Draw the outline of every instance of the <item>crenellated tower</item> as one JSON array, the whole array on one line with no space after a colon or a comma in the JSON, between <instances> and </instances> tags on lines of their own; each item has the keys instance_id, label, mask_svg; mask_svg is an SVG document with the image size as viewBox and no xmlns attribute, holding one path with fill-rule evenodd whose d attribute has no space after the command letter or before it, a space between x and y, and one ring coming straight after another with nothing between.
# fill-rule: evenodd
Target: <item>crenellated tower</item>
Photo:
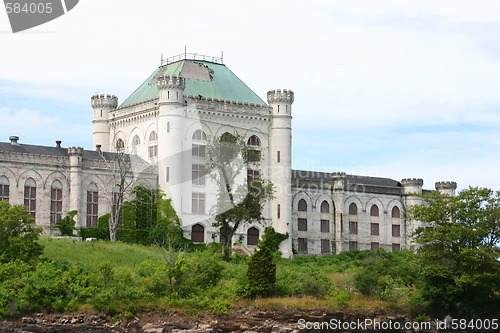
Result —
<instances>
[{"instance_id":1,"label":"crenellated tower","mask_svg":"<svg viewBox=\"0 0 500 333\"><path fill-rule=\"evenodd\" d=\"M453 181L440 181L435 183L435 189L440 192L444 194L446 194L452 197L455 196L455 191L457 188L457 183Z\"/></svg>"},{"instance_id":2,"label":"crenellated tower","mask_svg":"<svg viewBox=\"0 0 500 333\"><path fill-rule=\"evenodd\" d=\"M267 99L268 103L271 108L271 125L269 137L270 171L269 173L271 182L275 185L275 198L271 201L270 210L272 223L276 231L282 233L287 233L291 236L280 244L280 249L284 257L290 257L292 254L292 219L291 174L291 147L292 131L291 127L292 115L292 105L294 101L294 93L290 90L272 90L267 93Z\"/></svg>"},{"instance_id":3,"label":"crenellated tower","mask_svg":"<svg viewBox=\"0 0 500 333\"><path fill-rule=\"evenodd\" d=\"M159 114L157 120L158 146L158 163L159 182L160 188L164 189L168 197L172 198L173 205L178 214L182 214L182 193L183 173L186 167L183 155L183 119L185 115L185 99L184 95L185 81L184 77L173 75L165 75L158 78L156 83L159 91Z\"/></svg>"},{"instance_id":4,"label":"crenellated tower","mask_svg":"<svg viewBox=\"0 0 500 333\"><path fill-rule=\"evenodd\" d=\"M96 94L91 97L91 104L94 111L93 120L93 148L95 149L97 145L101 145L102 151L110 151L110 130L109 121L110 117L109 115L111 111L117 108L118 104L118 98L114 95L106 94L108 95L100 94Z\"/></svg>"},{"instance_id":5,"label":"crenellated tower","mask_svg":"<svg viewBox=\"0 0 500 333\"><path fill-rule=\"evenodd\" d=\"M422 191L423 185L423 179L417 178L407 178L401 180L401 184L403 188L403 201L405 209L406 210L413 206L423 204L423 199L419 196L424 192ZM420 221L406 221L406 225L404 227L406 236L407 248L415 248L416 244L415 245L414 240L409 237L417 228L424 226L424 224Z\"/></svg>"}]
</instances>

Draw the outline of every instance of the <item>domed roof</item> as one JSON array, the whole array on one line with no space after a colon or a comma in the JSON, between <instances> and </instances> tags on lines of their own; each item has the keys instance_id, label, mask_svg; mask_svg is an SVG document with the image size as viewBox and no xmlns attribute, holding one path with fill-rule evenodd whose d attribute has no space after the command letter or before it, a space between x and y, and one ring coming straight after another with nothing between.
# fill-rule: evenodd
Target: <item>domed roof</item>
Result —
<instances>
[{"instance_id":1,"label":"domed roof","mask_svg":"<svg viewBox=\"0 0 500 333\"><path fill-rule=\"evenodd\" d=\"M184 77L186 83L184 93L187 96L192 96L239 102L265 105L267 104L230 70L223 64L199 60L188 60L186 59L160 66L118 107L121 108L151 100L159 98L159 93L156 83L157 78L166 75L178 75Z\"/></svg>"}]
</instances>

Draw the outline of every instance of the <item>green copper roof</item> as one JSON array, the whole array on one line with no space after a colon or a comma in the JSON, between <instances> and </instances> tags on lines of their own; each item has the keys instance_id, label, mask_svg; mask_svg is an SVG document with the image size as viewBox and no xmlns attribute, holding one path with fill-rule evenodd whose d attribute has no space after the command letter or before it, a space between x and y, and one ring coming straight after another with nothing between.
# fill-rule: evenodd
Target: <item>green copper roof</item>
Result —
<instances>
[{"instance_id":1,"label":"green copper roof","mask_svg":"<svg viewBox=\"0 0 500 333\"><path fill-rule=\"evenodd\" d=\"M211 62L195 60L182 60L176 62L161 66L146 79L120 106L120 108L143 102L149 100L158 98L159 94L156 84L157 78L166 75L182 75L186 80L186 86L184 92L185 96L201 96L206 98L210 98L240 102L245 102L264 105L267 104L257 95L230 70L225 65Z\"/></svg>"}]
</instances>

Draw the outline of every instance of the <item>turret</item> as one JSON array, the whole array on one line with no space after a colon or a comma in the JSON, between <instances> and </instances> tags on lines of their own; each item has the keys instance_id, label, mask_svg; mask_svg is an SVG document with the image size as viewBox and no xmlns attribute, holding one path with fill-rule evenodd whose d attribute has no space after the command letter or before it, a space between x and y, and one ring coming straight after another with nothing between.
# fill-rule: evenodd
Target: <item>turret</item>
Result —
<instances>
[{"instance_id":1,"label":"turret","mask_svg":"<svg viewBox=\"0 0 500 333\"><path fill-rule=\"evenodd\" d=\"M409 209L411 206L420 205L424 203L423 199L418 195L422 195L423 179L417 178L407 178L401 180L401 184L403 188L403 201L405 210ZM425 225L420 221L409 220L405 221L405 225L404 229L406 234L404 238L405 238L407 248L413 249L417 246L414 240L411 236L416 229Z\"/></svg>"},{"instance_id":2,"label":"turret","mask_svg":"<svg viewBox=\"0 0 500 333\"><path fill-rule=\"evenodd\" d=\"M82 176L83 148L79 147L69 147L68 151L70 166L69 172L70 182L70 211L77 210L78 214L76 216L76 222L77 227L85 227L83 217L85 217L85 212L84 210L85 204L80 205L81 188Z\"/></svg>"},{"instance_id":3,"label":"turret","mask_svg":"<svg viewBox=\"0 0 500 333\"><path fill-rule=\"evenodd\" d=\"M333 181L333 190L337 191L341 191L344 189L346 177L346 173L344 172L333 172L331 175L331 177Z\"/></svg>"},{"instance_id":4,"label":"turret","mask_svg":"<svg viewBox=\"0 0 500 333\"><path fill-rule=\"evenodd\" d=\"M274 227L278 232L292 234L292 210L291 187L291 141L292 133L291 129L292 111L292 104L294 100L294 93L290 90L272 90L267 93L267 99L268 103L271 108L271 122L269 152L270 156L270 178L276 189L275 197L272 201L270 207L271 219ZM280 249L284 257L288 257L292 255L292 246L291 237L281 243Z\"/></svg>"},{"instance_id":5,"label":"turret","mask_svg":"<svg viewBox=\"0 0 500 333\"><path fill-rule=\"evenodd\" d=\"M110 117L109 115L111 111L117 108L118 104L118 98L114 95L95 94L91 98L91 104L94 111L93 122L93 145L94 149L97 145L101 145L102 151L110 151L110 130L109 121Z\"/></svg>"},{"instance_id":6,"label":"turret","mask_svg":"<svg viewBox=\"0 0 500 333\"><path fill-rule=\"evenodd\" d=\"M159 91L159 114L157 119L158 149L158 154L157 158L160 188L164 189L166 193L172 200L173 205L178 214L182 214L182 194L183 172L185 172L185 166L182 152L184 132L183 127L183 120L185 108L185 99L183 94L185 86L185 80L182 76L169 75L165 75L158 78L156 83ZM191 202L191 199L185 198L184 202Z\"/></svg>"},{"instance_id":7,"label":"turret","mask_svg":"<svg viewBox=\"0 0 500 333\"><path fill-rule=\"evenodd\" d=\"M453 181L440 181L435 183L435 189L440 192L444 194L446 194L450 196L455 196L455 191L457 188L457 183Z\"/></svg>"}]
</instances>

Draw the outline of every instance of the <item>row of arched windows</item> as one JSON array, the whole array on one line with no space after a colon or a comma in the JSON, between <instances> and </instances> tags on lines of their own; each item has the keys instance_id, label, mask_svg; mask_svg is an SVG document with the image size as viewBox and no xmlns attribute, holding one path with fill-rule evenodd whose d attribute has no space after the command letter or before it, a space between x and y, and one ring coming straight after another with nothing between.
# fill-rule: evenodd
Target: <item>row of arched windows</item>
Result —
<instances>
[{"instance_id":1,"label":"row of arched windows","mask_svg":"<svg viewBox=\"0 0 500 333\"><path fill-rule=\"evenodd\" d=\"M307 212L308 210L308 206L306 200L302 199L301 198L298 202L298 207L297 207L299 212ZM323 200L320 206L320 212L323 213L330 213L330 204L327 202L329 201Z\"/></svg>"},{"instance_id":2,"label":"row of arched windows","mask_svg":"<svg viewBox=\"0 0 500 333\"><path fill-rule=\"evenodd\" d=\"M370 216L375 217L380 216L379 209L377 205L373 204L370 209ZM352 202L349 206L349 215L358 215L358 208L356 204ZM396 206L392 207L391 216L393 218L400 218L401 216L400 209Z\"/></svg>"},{"instance_id":3,"label":"row of arched windows","mask_svg":"<svg viewBox=\"0 0 500 333\"><path fill-rule=\"evenodd\" d=\"M197 224L193 225L191 229L191 240L196 243L204 243L205 241L205 227L201 224ZM255 246L258 244L259 240L260 234L259 230L255 227L250 227L247 231L247 236L246 241L247 239L247 245L251 246Z\"/></svg>"}]
</instances>

